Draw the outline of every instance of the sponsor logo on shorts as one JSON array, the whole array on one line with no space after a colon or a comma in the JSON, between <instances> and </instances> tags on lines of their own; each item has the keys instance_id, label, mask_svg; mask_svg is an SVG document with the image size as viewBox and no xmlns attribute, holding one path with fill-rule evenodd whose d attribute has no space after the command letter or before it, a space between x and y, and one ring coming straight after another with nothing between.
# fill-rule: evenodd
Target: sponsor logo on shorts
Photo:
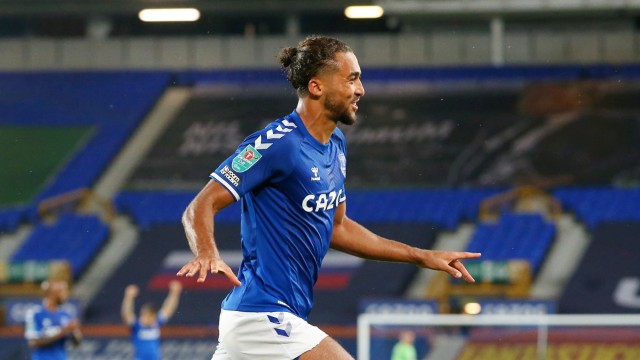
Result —
<instances>
[{"instance_id":1,"label":"sponsor logo on shorts","mask_svg":"<svg viewBox=\"0 0 640 360\"><path fill-rule=\"evenodd\" d=\"M221 174L225 176L225 177L230 183L236 187L239 186L240 181L241 181L239 177L227 166L226 166L221 170Z\"/></svg>"},{"instance_id":2,"label":"sponsor logo on shorts","mask_svg":"<svg viewBox=\"0 0 640 360\"><path fill-rule=\"evenodd\" d=\"M234 171L240 172L244 172L246 171L259 161L262 156L257 149L250 145L248 145L233 159L232 163L232 167Z\"/></svg>"}]
</instances>

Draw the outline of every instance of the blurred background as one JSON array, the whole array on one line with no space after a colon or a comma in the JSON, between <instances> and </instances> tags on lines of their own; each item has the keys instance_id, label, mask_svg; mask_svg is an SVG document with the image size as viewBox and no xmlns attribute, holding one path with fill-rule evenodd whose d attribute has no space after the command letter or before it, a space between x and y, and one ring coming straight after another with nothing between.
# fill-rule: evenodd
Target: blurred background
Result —
<instances>
[{"instance_id":1,"label":"blurred background","mask_svg":"<svg viewBox=\"0 0 640 360\"><path fill-rule=\"evenodd\" d=\"M73 283L70 307L82 320L86 340L69 354L71 359L131 359L127 328L121 325L119 310L125 286L133 282L142 288L138 305L150 301L160 305L177 270L191 258L180 222L181 213L220 162L232 153L244 137L295 108L296 96L276 64L279 49L294 45L310 34L334 35L349 44L358 57L367 93L360 104L358 125L344 129L348 143L348 215L382 235L417 246L439 249L481 251L483 260L466 264L479 283L467 286L440 274L406 265L365 261L330 251L315 291L316 303L309 320L325 330L356 356L356 319L360 313L471 314L631 314L640 311L640 118L640 0L415 0L357 1L268 0L1 0L0 15L0 360L29 358L23 333L25 311L41 301L40 281L59 276ZM162 331L165 359L209 359L216 345L219 304L231 287L223 278L213 277L203 284L180 278L185 290L176 314ZM419 359L482 359L490 351L511 350L486 359L541 358L512 355L523 349L522 338L468 331L450 333L420 328L413 334ZM580 337L576 328L551 344L553 351L571 350L575 359L598 350L631 359L638 354L639 331L619 335ZM240 264L239 207L235 204L218 215L215 233L224 258L234 269ZM402 328L381 329L372 345L372 359L388 359ZM368 16L345 10L351 5L376 5ZM169 16L185 14L183 19L157 17L144 9L171 9Z\"/></svg>"}]
</instances>

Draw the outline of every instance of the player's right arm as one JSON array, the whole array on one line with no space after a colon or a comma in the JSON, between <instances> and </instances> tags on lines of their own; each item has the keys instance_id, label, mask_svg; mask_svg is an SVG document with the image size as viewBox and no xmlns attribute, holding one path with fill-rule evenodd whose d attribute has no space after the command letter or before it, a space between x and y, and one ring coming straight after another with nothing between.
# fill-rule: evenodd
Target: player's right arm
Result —
<instances>
[{"instance_id":1,"label":"player's right arm","mask_svg":"<svg viewBox=\"0 0 640 360\"><path fill-rule=\"evenodd\" d=\"M197 275L197 282L204 282L208 272L224 274L235 286L241 286L240 282L232 270L221 258L214 239L214 226L213 219L217 212L235 202L234 196L217 181L211 180L189 204L182 217L182 222L189 245L195 256L192 260L180 269L177 275L191 277Z\"/></svg>"},{"instance_id":2,"label":"player's right arm","mask_svg":"<svg viewBox=\"0 0 640 360\"><path fill-rule=\"evenodd\" d=\"M135 315L134 306L134 302L139 292L139 288L135 285L131 284L126 287L121 307L121 317L124 323L129 326L133 325L136 319Z\"/></svg>"},{"instance_id":3,"label":"player's right arm","mask_svg":"<svg viewBox=\"0 0 640 360\"><path fill-rule=\"evenodd\" d=\"M241 286L240 282L234 273L220 256L214 237L214 217L218 212L241 198L252 190L268 181L277 181L286 177L293 169L294 154L299 153L299 144L295 135L289 133L297 126L284 118L274 122L262 130L248 136L231 156L221 163L217 169L210 175L212 179L189 204L182 217L182 221L190 248L196 257L178 271L177 276L197 277L197 282L204 282L208 272L224 274L234 285Z\"/></svg>"}]
</instances>

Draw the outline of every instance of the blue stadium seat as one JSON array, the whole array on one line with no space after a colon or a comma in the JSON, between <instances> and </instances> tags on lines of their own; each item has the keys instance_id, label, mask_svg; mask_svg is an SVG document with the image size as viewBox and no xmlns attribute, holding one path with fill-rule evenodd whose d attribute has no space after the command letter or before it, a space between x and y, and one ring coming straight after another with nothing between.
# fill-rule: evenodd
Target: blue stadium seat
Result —
<instances>
[{"instance_id":1,"label":"blue stadium seat","mask_svg":"<svg viewBox=\"0 0 640 360\"><path fill-rule=\"evenodd\" d=\"M565 208L575 213L577 217L583 221L589 229L594 230L601 222L622 221L640 221L640 188L585 187L578 188L561 188L554 191L553 196L560 200Z\"/></svg>"},{"instance_id":2,"label":"blue stadium seat","mask_svg":"<svg viewBox=\"0 0 640 360\"><path fill-rule=\"evenodd\" d=\"M555 237L555 225L548 222L539 214L524 214L504 213L497 223L480 223L476 229L472 239L468 246L466 251L483 252L483 260L495 260L502 261L522 259L530 261L534 274L539 269L545 256Z\"/></svg>"},{"instance_id":3,"label":"blue stadium seat","mask_svg":"<svg viewBox=\"0 0 640 360\"><path fill-rule=\"evenodd\" d=\"M11 207L9 208L0 209L0 233L6 232L10 233L15 231L25 216L25 209L22 207Z\"/></svg>"},{"instance_id":4,"label":"blue stadium seat","mask_svg":"<svg viewBox=\"0 0 640 360\"><path fill-rule=\"evenodd\" d=\"M38 224L27 239L11 258L13 262L36 260L36 261L65 260L70 263L74 277L78 277L86 268L108 238L109 230L108 226L104 224L95 216L86 215L64 214L53 224Z\"/></svg>"},{"instance_id":5,"label":"blue stadium seat","mask_svg":"<svg viewBox=\"0 0 640 360\"><path fill-rule=\"evenodd\" d=\"M131 215L139 226L144 229L148 229L151 225L164 224L180 223L182 215L187 206L197 193L193 191L169 191L128 191L119 193L115 199L116 208L120 212ZM240 222L240 208L239 203L234 203L228 208L221 211L216 218L217 222Z\"/></svg>"},{"instance_id":6,"label":"blue stadium seat","mask_svg":"<svg viewBox=\"0 0 640 360\"><path fill-rule=\"evenodd\" d=\"M356 190L348 192L348 215L358 221L372 223L388 223L392 222L403 223L431 223L449 230L455 229L461 221L474 221L477 216L480 203L483 199L500 191L483 189L479 190L435 189L423 190ZM130 214L141 227L146 228L154 224L179 223L183 212L196 193L192 191L127 191L119 194L115 200L117 208L120 212ZM220 212L216 219L221 222L239 222L240 218L239 202Z\"/></svg>"}]
</instances>

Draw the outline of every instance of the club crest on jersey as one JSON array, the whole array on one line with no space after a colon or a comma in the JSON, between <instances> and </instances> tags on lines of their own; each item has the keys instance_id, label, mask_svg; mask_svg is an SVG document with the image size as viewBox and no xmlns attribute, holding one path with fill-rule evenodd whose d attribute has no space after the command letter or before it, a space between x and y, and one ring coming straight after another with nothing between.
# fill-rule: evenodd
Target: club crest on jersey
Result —
<instances>
[{"instance_id":1,"label":"club crest on jersey","mask_svg":"<svg viewBox=\"0 0 640 360\"><path fill-rule=\"evenodd\" d=\"M253 146L249 145L241 151L232 161L232 167L234 171L240 172L244 172L246 171L259 161L262 156Z\"/></svg>"},{"instance_id":2,"label":"club crest on jersey","mask_svg":"<svg viewBox=\"0 0 640 360\"><path fill-rule=\"evenodd\" d=\"M340 168L342 173L345 178L346 176L346 158L343 152L339 153L338 157L340 164Z\"/></svg>"}]
</instances>

